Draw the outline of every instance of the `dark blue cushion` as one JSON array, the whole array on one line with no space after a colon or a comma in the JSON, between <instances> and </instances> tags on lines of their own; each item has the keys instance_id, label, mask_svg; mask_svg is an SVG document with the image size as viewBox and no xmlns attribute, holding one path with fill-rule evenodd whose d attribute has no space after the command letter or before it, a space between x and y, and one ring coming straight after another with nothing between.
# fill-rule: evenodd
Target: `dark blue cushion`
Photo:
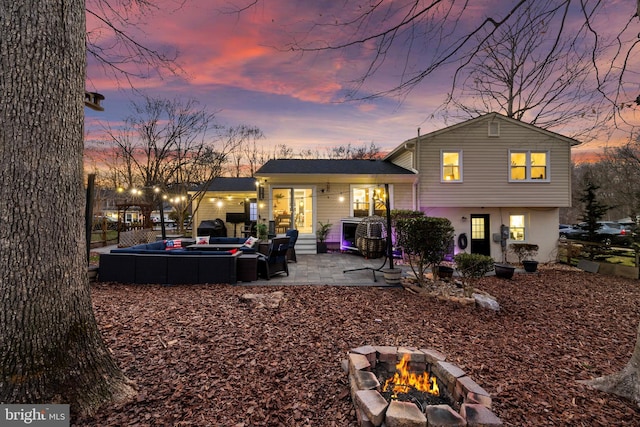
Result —
<instances>
[{"instance_id":1,"label":"dark blue cushion","mask_svg":"<svg viewBox=\"0 0 640 427\"><path fill-rule=\"evenodd\" d=\"M164 250L166 246L165 242L161 240L151 243L149 243L145 245L145 249L152 250Z\"/></svg>"},{"instance_id":2,"label":"dark blue cushion","mask_svg":"<svg viewBox=\"0 0 640 427\"><path fill-rule=\"evenodd\" d=\"M111 253L137 253L141 250L139 249L135 249L132 247L128 247L130 248L118 248L110 250Z\"/></svg>"}]
</instances>

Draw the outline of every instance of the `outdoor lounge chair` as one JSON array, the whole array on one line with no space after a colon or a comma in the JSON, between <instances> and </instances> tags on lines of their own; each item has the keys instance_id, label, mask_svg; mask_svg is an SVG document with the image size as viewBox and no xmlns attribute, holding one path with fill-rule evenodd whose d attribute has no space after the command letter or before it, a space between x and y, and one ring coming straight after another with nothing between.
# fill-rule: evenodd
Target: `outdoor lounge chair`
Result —
<instances>
[{"instance_id":1,"label":"outdoor lounge chair","mask_svg":"<svg viewBox=\"0 0 640 427\"><path fill-rule=\"evenodd\" d=\"M299 233L299 231L295 229L290 229L286 231L286 236L290 238L290 240L287 253L287 260L298 263L297 262L296 254L295 249L295 245L297 241Z\"/></svg>"},{"instance_id":2,"label":"outdoor lounge chair","mask_svg":"<svg viewBox=\"0 0 640 427\"><path fill-rule=\"evenodd\" d=\"M258 263L258 273L268 280L273 276L280 273L286 273L287 277L289 275L287 257L287 252L289 248L290 237L283 237L281 238L274 238L271 242L267 255L259 254Z\"/></svg>"}]
</instances>

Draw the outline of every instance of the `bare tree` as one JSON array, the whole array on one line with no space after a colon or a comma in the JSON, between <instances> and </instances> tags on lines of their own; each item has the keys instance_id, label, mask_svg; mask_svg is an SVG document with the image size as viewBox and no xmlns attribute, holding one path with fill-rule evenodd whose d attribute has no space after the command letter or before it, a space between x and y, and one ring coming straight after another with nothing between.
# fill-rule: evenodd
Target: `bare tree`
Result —
<instances>
[{"instance_id":1,"label":"bare tree","mask_svg":"<svg viewBox=\"0 0 640 427\"><path fill-rule=\"evenodd\" d=\"M359 147L355 147L350 144L332 147L327 150L327 158L332 159L374 159L380 156L380 148L376 146L372 141L369 145L364 144Z\"/></svg>"},{"instance_id":2,"label":"bare tree","mask_svg":"<svg viewBox=\"0 0 640 427\"><path fill-rule=\"evenodd\" d=\"M190 203L186 196L188 191L192 190L204 183L209 182L222 174L222 166L227 160L229 153L239 145L241 140L237 130L227 130L215 124L215 113L209 113L206 108L199 108L196 100L187 101L160 99L146 97L143 103L133 103L134 113L124 121L124 126L118 130L106 129L110 142L116 149L116 159L122 168L113 171L122 180L117 184L122 187L131 188L141 187L147 190L142 195L146 203L159 204L158 195L151 190L154 186L172 194L177 215L178 225L182 228Z\"/></svg>"},{"instance_id":3,"label":"bare tree","mask_svg":"<svg viewBox=\"0 0 640 427\"><path fill-rule=\"evenodd\" d=\"M590 380L580 381L580 383L587 385L601 391L617 395L635 402L640 406L640 325L639 323L636 338L636 344L631 358L625 367L620 371L613 374L600 377Z\"/></svg>"},{"instance_id":4,"label":"bare tree","mask_svg":"<svg viewBox=\"0 0 640 427\"><path fill-rule=\"evenodd\" d=\"M268 155L263 145L258 145L258 141L265 137L261 132L260 134L253 137L246 143L242 145L242 149L247 162L247 176L253 177L257 169L268 160Z\"/></svg>"},{"instance_id":5,"label":"bare tree","mask_svg":"<svg viewBox=\"0 0 640 427\"><path fill-rule=\"evenodd\" d=\"M621 113L632 105L637 96L637 81L634 73L626 73L630 58L640 42L633 22L637 21L637 7L629 1L627 19L612 31L607 3L599 0L563 0L543 3L548 7L537 12L537 2L530 0L515 0L491 3L488 12L465 0L416 0L404 2L380 0L367 2L346 2L327 13L317 14L305 32L297 28L295 32L291 31L292 42L283 48L300 52L338 51L367 62L359 78L354 80L346 99L368 99L393 95L403 98L428 78L447 69L460 75L485 55L494 42L503 40L499 31L509 25L513 26L520 17L529 15L531 22L547 23L553 36L545 46L548 52L555 52L559 46L572 49L574 53L585 52L589 60L589 73L595 82L595 91L601 100L595 105L598 118L611 117L615 125L625 124L632 127ZM399 75L395 83L385 85L375 78L381 75ZM245 1L238 11L246 10L247 5ZM602 31L608 31L611 36L605 38ZM599 56L605 49L607 56Z\"/></svg>"},{"instance_id":6,"label":"bare tree","mask_svg":"<svg viewBox=\"0 0 640 427\"><path fill-rule=\"evenodd\" d=\"M150 73L155 73L161 76L165 72L172 74L180 73L181 69L177 61L177 50L167 46L159 50L142 43L132 35L132 31L141 32L151 22L154 14L159 11L160 7L157 2L146 0L86 0L86 13L88 21L86 36L86 48L89 59L100 65L105 73L113 77L118 81L123 78L129 87L135 87L132 79L148 77ZM179 9L185 4L186 0L169 0L161 4L164 9L170 8Z\"/></svg>"},{"instance_id":7,"label":"bare tree","mask_svg":"<svg viewBox=\"0 0 640 427\"><path fill-rule=\"evenodd\" d=\"M570 129L570 136L584 140L595 137L594 132L600 129L611 116L599 113L602 108L596 108L602 101L591 65L592 60L598 61L601 54L601 48L590 51L576 41L575 35L570 38L564 32L564 22L554 25L555 1L537 1L515 13L513 19L503 24L485 40L476 35L476 42L485 46L470 61L466 67L457 68L452 80L450 93L444 107L450 114L457 115L462 112L465 119L496 111L514 119L521 120L545 129ZM582 28L581 40L586 37L586 28ZM563 9L565 16L569 10Z\"/></svg>"},{"instance_id":8,"label":"bare tree","mask_svg":"<svg viewBox=\"0 0 640 427\"><path fill-rule=\"evenodd\" d=\"M214 123L215 113L208 113L206 108L198 108L198 102L192 99L185 101L145 97L141 103L132 102L133 113L124 120L124 124L120 129L114 130L109 127L105 128L106 134L125 166L124 170L120 171L121 184L129 187L138 186L167 185L172 181L184 182L185 177L184 163L192 163L192 159L202 154L212 137L211 132L217 130Z\"/></svg>"},{"instance_id":9,"label":"bare tree","mask_svg":"<svg viewBox=\"0 0 640 427\"><path fill-rule=\"evenodd\" d=\"M129 399L135 392L119 368L102 340L93 313L86 269L86 249L84 227L84 194L82 170L85 69L85 9L83 1L71 0L65 2L41 0L25 2L3 1L0 6L0 63L0 178L3 183L0 200L0 238L10 250L0 251L0 293L2 297L0 315L0 401L4 403L70 403L73 412L90 413L105 403Z\"/></svg>"},{"instance_id":10,"label":"bare tree","mask_svg":"<svg viewBox=\"0 0 640 427\"><path fill-rule=\"evenodd\" d=\"M259 158L261 153L265 153L263 149L258 149L257 141L264 139L264 135L260 129L245 125L241 125L227 129L226 138L237 142L229 157L232 164L232 169L231 174L236 177L247 176L252 176L256 169L256 162Z\"/></svg>"},{"instance_id":11,"label":"bare tree","mask_svg":"<svg viewBox=\"0 0 640 427\"><path fill-rule=\"evenodd\" d=\"M614 211L618 215L616 219L628 216L634 220L640 213L640 139L636 138L634 142L630 142L622 146L614 147L609 147L605 149L603 159L598 162L607 171L606 176L602 181L601 187L606 189L606 193L609 199L604 199L607 203L614 207Z\"/></svg>"}]
</instances>

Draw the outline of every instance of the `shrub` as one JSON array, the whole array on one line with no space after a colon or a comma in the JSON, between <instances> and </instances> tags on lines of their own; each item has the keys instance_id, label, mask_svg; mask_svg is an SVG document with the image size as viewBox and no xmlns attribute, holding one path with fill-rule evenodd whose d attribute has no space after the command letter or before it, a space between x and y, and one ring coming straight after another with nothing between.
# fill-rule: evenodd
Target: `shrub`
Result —
<instances>
[{"instance_id":1,"label":"shrub","mask_svg":"<svg viewBox=\"0 0 640 427\"><path fill-rule=\"evenodd\" d=\"M535 244L523 243L511 243L509 246L510 250L515 254L518 259L518 263L522 264L522 260L529 260L536 256L538 252L539 246Z\"/></svg>"},{"instance_id":2,"label":"shrub","mask_svg":"<svg viewBox=\"0 0 640 427\"><path fill-rule=\"evenodd\" d=\"M398 243L397 224L398 220L420 217L424 217L424 213L421 211L408 210L400 209L393 209L390 213L391 218L392 230L392 240L394 245Z\"/></svg>"},{"instance_id":3,"label":"shrub","mask_svg":"<svg viewBox=\"0 0 640 427\"><path fill-rule=\"evenodd\" d=\"M408 256L409 264L418 281L419 286L424 286L424 274L429 267L437 274L435 268L442 260L450 247L454 234L454 230L449 219L423 216L417 217L397 219L397 230L398 244Z\"/></svg>"},{"instance_id":4,"label":"shrub","mask_svg":"<svg viewBox=\"0 0 640 427\"><path fill-rule=\"evenodd\" d=\"M473 284L474 281L482 277L487 273L493 270L495 261L490 256L478 254L460 253L455 256L454 260L456 264L456 269L462 278L464 286L464 293L466 297L471 297L474 289Z\"/></svg>"}]
</instances>

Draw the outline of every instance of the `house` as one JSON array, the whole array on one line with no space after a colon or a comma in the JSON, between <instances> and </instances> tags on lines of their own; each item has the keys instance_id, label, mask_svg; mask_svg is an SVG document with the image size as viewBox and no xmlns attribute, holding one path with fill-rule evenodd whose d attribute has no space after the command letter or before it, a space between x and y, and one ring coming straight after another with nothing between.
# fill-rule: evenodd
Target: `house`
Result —
<instances>
[{"instance_id":1,"label":"house","mask_svg":"<svg viewBox=\"0 0 640 427\"><path fill-rule=\"evenodd\" d=\"M211 181L205 191L200 193L190 192L191 197L195 197L192 206L192 220L194 233L197 232L197 228L202 221L221 219L225 223L228 237L241 237L245 224L257 221L256 184L256 178L238 177L218 177Z\"/></svg>"},{"instance_id":2,"label":"house","mask_svg":"<svg viewBox=\"0 0 640 427\"><path fill-rule=\"evenodd\" d=\"M259 183L259 193L258 206L260 220L271 220L276 233L283 233L293 225L299 232L296 250L298 254L316 253L315 232L319 222L333 224L326 242L333 243L334 249L345 248L342 244L344 227L356 224L359 219L373 215L386 216L386 202L385 183L389 186L391 208L411 208L414 198L413 190L417 179L417 173L388 161L380 160L281 159L268 161L255 173Z\"/></svg>"},{"instance_id":3,"label":"house","mask_svg":"<svg viewBox=\"0 0 640 427\"><path fill-rule=\"evenodd\" d=\"M570 150L578 141L496 113L490 113L404 142L386 156L385 160L419 173L414 194L416 195L415 206L429 216L449 218L456 231L456 250L490 255L498 261L502 260L510 243L523 242L539 245L538 261L549 261L555 259L558 235L559 208L571 206ZM507 240L500 239L503 231Z\"/></svg>"},{"instance_id":4,"label":"house","mask_svg":"<svg viewBox=\"0 0 640 427\"><path fill-rule=\"evenodd\" d=\"M289 228L296 227L300 234L296 248L298 253L315 253L315 233L319 222L333 224L327 242L335 248L349 249L348 236L361 218L373 215L386 215L386 197L392 209L422 210L426 215L449 218L456 231L455 252L464 251L489 255L498 261L502 261L509 243L516 242L536 243L540 246L538 261L554 260L558 235L559 209L571 204L570 150L578 141L495 113L490 113L404 142L391 151L384 159L370 160L286 159L270 160L257 171L251 185L258 187L254 219L270 224L274 233L281 234ZM198 218L217 217L213 204L199 209Z\"/></svg>"}]
</instances>

